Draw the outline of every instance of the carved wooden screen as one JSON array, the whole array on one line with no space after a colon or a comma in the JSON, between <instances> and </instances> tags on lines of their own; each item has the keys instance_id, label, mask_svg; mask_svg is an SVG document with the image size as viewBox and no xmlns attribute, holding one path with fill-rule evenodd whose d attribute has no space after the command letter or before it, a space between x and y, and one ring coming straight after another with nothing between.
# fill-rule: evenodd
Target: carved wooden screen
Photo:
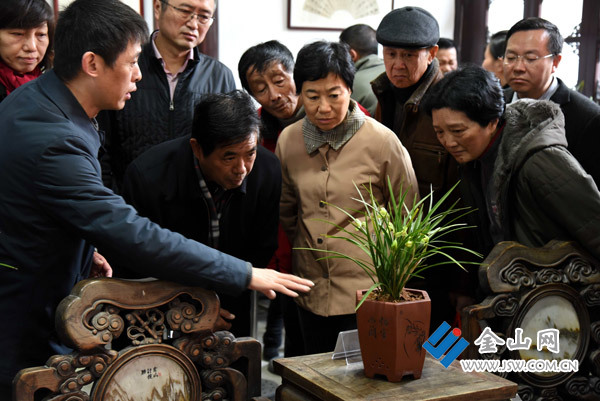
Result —
<instances>
[{"instance_id":1,"label":"carved wooden screen","mask_svg":"<svg viewBox=\"0 0 600 401\"><path fill-rule=\"evenodd\" d=\"M218 331L219 302L215 292L159 281L133 281L113 279L91 279L78 283L69 296L62 301L57 310L57 329L63 342L75 350L72 354L52 356L44 366L21 370L14 379L14 391L18 400L33 401L36 390L45 389L51 393L45 400L52 401L85 401L133 400L138 401L161 399L170 400L246 400L250 397L260 396L260 342L250 338L236 338L228 331Z\"/></svg>"},{"instance_id":2,"label":"carved wooden screen","mask_svg":"<svg viewBox=\"0 0 600 401\"><path fill-rule=\"evenodd\" d=\"M494 353L480 353L480 348L473 344L486 327L503 340L516 338L516 329L526 327L531 334L534 328L538 330L557 329L560 334L560 347L562 351L553 359L578 361L578 371L548 373L514 372L496 373L519 384L519 395L523 401L600 400L600 276L599 263L576 247L573 243L553 241L542 248L529 248L514 242L502 242L495 247L482 264L479 271L480 285L488 295L482 303L465 308L462 315L463 335L471 344L462 355L463 359L521 360L538 359L551 359L548 353L544 354L537 351L510 350L505 343Z\"/></svg>"}]
</instances>

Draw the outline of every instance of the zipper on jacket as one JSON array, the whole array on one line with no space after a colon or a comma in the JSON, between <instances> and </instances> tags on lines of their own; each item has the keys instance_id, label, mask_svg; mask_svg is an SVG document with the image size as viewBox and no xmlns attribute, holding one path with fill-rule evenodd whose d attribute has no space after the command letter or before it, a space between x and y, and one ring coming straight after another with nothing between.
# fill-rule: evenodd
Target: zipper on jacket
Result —
<instances>
[{"instance_id":1,"label":"zipper on jacket","mask_svg":"<svg viewBox=\"0 0 600 401\"><path fill-rule=\"evenodd\" d=\"M174 110L174 106L173 99L171 99L170 102L169 106L169 110L172 111Z\"/></svg>"}]
</instances>

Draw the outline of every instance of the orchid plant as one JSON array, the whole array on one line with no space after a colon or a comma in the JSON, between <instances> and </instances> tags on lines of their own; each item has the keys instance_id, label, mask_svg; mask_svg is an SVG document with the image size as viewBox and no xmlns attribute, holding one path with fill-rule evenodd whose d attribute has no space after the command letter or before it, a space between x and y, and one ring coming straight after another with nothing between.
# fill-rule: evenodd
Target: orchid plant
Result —
<instances>
[{"instance_id":1,"label":"orchid plant","mask_svg":"<svg viewBox=\"0 0 600 401\"><path fill-rule=\"evenodd\" d=\"M346 209L331 204L350 218L355 231L335 225L341 232L337 235L323 235L327 237L348 241L360 248L365 254L366 258L359 258L330 250L314 249L328 254L320 259L335 258L347 259L357 264L369 275L373 283L355 309L360 307L364 301L373 291L377 289L378 298L396 302L403 299L403 291L408 280L413 277L423 278L419 275L425 270L438 265L455 264L465 270L464 264L471 264L476 262L459 262L447 251L454 250L465 251L480 258L480 254L464 247L459 243L445 241L442 237L449 233L467 228L466 224L458 220L468 212L467 208L456 208L456 202L443 210L442 206L457 185L455 185L434 204L432 191L420 201L406 202L407 192L401 193L400 197L395 197L391 183L388 178L390 198L388 205L380 205L373 193L371 186L365 188L367 196L363 195L355 183L359 198L352 198L363 206L358 210ZM428 260L435 255L442 255L441 262L437 257L435 263L429 264ZM322 220L330 224L334 223Z\"/></svg>"},{"instance_id":2,"label":"orchid plant","mask_svg":"<svg viewBox=\"0 0 600 401\"><path fill-rule=\"evenodd\" d=\"M10 265L4 263L0 263L0 266L16 270L18 270L17 268Z\"/></svg>"}]
</instances>

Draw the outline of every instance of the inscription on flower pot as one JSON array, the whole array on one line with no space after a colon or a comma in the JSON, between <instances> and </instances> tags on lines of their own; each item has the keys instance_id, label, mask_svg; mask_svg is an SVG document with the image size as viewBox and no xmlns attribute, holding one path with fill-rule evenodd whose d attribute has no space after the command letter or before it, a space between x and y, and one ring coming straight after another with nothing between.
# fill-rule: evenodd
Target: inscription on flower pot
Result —
<instances>
[{"instance_id":1,"label":"inscription on flower pot","mask_svg":"<svg viewBox=\"0 0 600 401\"><path fill-rule=\"evenodd\" d=\"M378 334L384 340L387 336L387 327L389 323L388 319L382 317L378 320L373 317L369 317L369 336L374 338L378 338Z\"/></svg>"}]
</instances>

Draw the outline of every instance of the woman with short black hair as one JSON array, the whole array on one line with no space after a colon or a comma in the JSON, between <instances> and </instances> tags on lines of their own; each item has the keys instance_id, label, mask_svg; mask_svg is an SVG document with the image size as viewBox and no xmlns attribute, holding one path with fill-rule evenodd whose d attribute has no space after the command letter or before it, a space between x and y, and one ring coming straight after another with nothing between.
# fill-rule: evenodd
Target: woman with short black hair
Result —
<instances>
[{"instance_id":1,"label":"woman with short black hair","mask_svg":"<svg viewBox=\"0 0 600 401\"><path fill-rule=\"evenodd\" d=\"M334 206L346 209L360 209L360 204L352 199L358 196L355 185L366 195L365 188L370 186L379 204L386 205L390 197L387 182L389 176L396 198L400 191L408 191L407 202L412 202L418 195L418 187L410 157L394 133L382 124L364 114L357 103L350 98L355 69L347 45L335 42L316 42L303 47L298 54L294 71L294 80L306 112L303 119L287 127L279 136L276 151L282 165L282 193L280 207L280 222L294 248L305 248L335 250L359 258L364 255L360 249L342 240L323 235L339 235L342 227L352 230L352 220ZM295 249L291 252L293 273L311 279L315 284L311 294L298 298L300 326L306 353L333 352L339 332L356 328L355 304L357 290L369 288L373 284L368 275L352 262L342 259L317 260L325 254L321 252ZM360 210L356 210L354 217L360 218ZM322 220L327 220L337 225L328 224Z\"/></svg>"},{"instance_id":2,"label":"woman with short black hair","mask_svg":"<svg viewBox=\"0 0 600 401\"><path fill-rule=\"evenodd\" d=\"M486 255L497 242L512 240L531 247L540 247L554 239L576 241L586 250L600 260L600 194L595 183L567 149L564 126L564 117L558 105L550 101L523 99L504 107L503 93L498 81L491 73L477 66L471 66L448 74L431 90L424 102L425 111L432 116L434 129L441 143L461 165L461 193L466 202L479 210L477 225L480 230L480 251Z\"/></svg>"}]
</instances>

